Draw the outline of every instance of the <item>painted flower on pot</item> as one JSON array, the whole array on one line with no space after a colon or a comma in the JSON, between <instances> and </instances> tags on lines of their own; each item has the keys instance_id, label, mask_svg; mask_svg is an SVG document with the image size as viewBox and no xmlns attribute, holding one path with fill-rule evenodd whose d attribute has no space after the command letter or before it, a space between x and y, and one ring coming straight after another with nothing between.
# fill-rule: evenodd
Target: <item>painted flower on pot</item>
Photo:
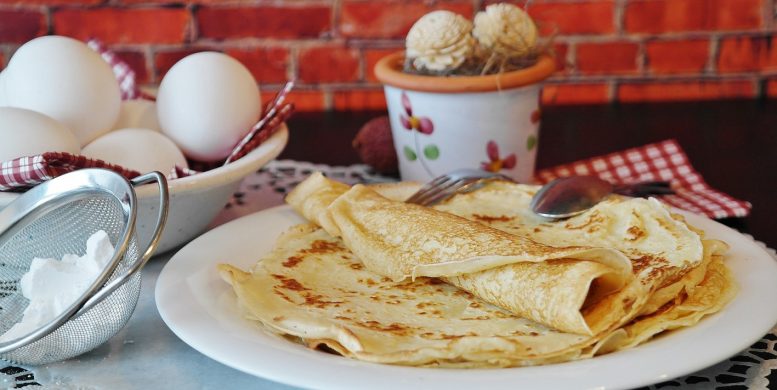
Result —
<instances>
[{"instance_id":1,"label":"painted flower on pot","mask_svg":"<svg viewBox=\"0 0 777 390\"><path fill-rule=\"evenodd\" d=\"M408 96L404 91L401 96L402 105L406 114L400 114L400 120L403 127L408 130L421 132L423 134L429 135L433 133L434 129L433 122L427 117L423 117L413 116L412 106Z\"/></svg>"},{"instance_id":2,"label":"painted flower on pot","mask_svg":"<svg viewBox=\"0 0 777 390\"><path fill-rule=\"evenodd\" d=\"M402 91L401 98L401 102L404 109L405 113L401 114L399 119L403 127L408 130L413 132L414 148L405 144L403 148L403 154L408 161L414 161L419 160L424 168L430 175L434 176L434 174L427 165L425 160L437 160L440 155L440 149L434 144L426 144L422 149L418 134L422 134L429 137L434 131L434 125L431 119L427 117L423 117L414 115L410 100L406 93Z\"/></svg>"},{"instance_id":3,"label":"painted flower on pot","mask_svg":"<svg viewBox=\"0 0 777 390\"><path fill-rule=\"evenodd\" d=\"M481 163L481 169L492 172L498 172L504 169L513 169L517 163L517 158L515 153L511 153L503 158L499 157L499 148L495 141L491 140L486 144L486 150L489 161Z\"/></svg>"}]
</instances>

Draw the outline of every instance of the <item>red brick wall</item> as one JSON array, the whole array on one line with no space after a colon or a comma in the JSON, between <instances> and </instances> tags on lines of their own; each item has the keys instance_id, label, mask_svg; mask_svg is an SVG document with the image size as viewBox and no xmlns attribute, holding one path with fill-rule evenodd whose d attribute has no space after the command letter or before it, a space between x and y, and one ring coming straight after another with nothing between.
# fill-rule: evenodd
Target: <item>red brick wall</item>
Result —
<instances>
[{"instance_id":1,"label":"red brick wall","mask_svg":"<svg viewBox=\"0 0 777 390\"><path fill-rule=\"evenodd\" d=\"M293 99L302 110L383 108L382 90L372 74L372 66L381 56L402 48L404 35L417 18L433 9L449 9L469 17L492 0L413 1L409 0L229 0L26 0L0 0L0 64L5 64L19 44L42 34L60 34L84 39L93 35L105 41L136 69L141 83L156 84L177 59L200 50L218 50L233 55L249 67L268 95L291 76L301 81ZM556 47L560 69L547 85L542 99L549 104L561 104L738 98L777 97L777 64L775 0L533 0L528 8L545 32L557 32Z\"/></svg>"}]
</instances>

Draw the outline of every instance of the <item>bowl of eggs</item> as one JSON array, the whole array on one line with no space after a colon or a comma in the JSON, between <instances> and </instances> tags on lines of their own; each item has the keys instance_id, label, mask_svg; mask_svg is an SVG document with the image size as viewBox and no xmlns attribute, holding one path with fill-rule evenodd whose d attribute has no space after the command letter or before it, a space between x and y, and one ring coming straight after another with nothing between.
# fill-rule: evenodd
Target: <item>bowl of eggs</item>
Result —
<instances>
[{"instance_id":1,"label":"bowl of eggs","mask_svg":"<svg viewBox=\"0 0 777 390\"><path fill-rule=\"evenodd\" d=\"M226 204L243 179L280 154L289 138L285 123L270 138L241 158L224 165L220 164L262 115L259 87L250 72L240 62L222 53L206 52L193 54L176 63L163 78L155 100L122 100L119 84L110 66L99 54L78 40L57 36L45 36L33 40L18 48L0 77L0 162L50 152L62 152L94 158L140 172L157 171L168 174L176 168L188 168L191 161L216 167L193 175L169 180L170 204L168 222L161 239L158 251L163 252L180 246L204 231ZM138 234L142 244L148 242L155 219L158 192L154 184L137 188L139 204ZM19 193L0 191L0 210L17 198Z\"/></svg>"}]
</instances>

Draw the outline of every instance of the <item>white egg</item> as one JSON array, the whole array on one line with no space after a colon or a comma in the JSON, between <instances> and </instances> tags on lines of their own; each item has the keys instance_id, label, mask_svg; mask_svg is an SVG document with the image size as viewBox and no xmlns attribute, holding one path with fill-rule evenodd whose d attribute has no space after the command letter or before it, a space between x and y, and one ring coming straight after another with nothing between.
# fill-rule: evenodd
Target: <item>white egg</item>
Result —
<instances>
[{"instance_id":1,"label":"white egg","mask_svg":"<svg viewBox=\"0 0 777 390\"><path fill-rule=\"evenodd\" d=\"M80 153L80 145L76 137L66 126L43 114L25 109L9 107L0 107L0 162L11 160L20 157L36 155L46 152L65 152L75 154Z\"/></svg>"},{"instance_id":2,"label":"white egg","mask_svg":"<svg viewBox=\"0 0 777 390\"><path fill-rule=\"evenodd\" d=\"M112 129L133 128L143 128L157 131L161 131L159 124L156 105L153 101L142 99L130 100L122 101L119 116Z\"/></svg>"},{"instance_id":3,"label":"white egg","mask_svg":"<svg viewBox=\"0 0 777 390\"><path fill-rule=\"evenodd\" d=\"M0 72L0 107L3 107L8 105L6 96L5 87L5 72Z\"/></svg>"},{"instance_id":4,"label":"white egg","mask_svg":"<svg viewBox=\"0 0 777 390\"><path fill-rule=\"evenodd\" d=\"M78 40L59 36L44 36L30 41L19 48L10 60L5 71L5 88L9 105L41 112L57 120L70 128L79 140L84 145L110 130L118 117L121 97L119 86L110 66L94 51Z\"/></svg>"},{"instance_id":5,"label":"white egg","mask_svg":"<svg viewBox=\"0 0 777 390\"><path fill-rule=\"evenodd\" d=\"M185 157L172 140L157 131L139 128L127 128L113 131L98 138L83 148L81 153L88 157L95 158L144 173L152 171L158 171L168 175L176 165L184 168L188 167Z\"/></svg>"},{"instance_id":6,"label":"white egg","mask_svg":"<svg viewBox=\"0 0 777 390\"><path fill-rule=\"evenodd\" d=\"M175 64L165 76L161 83L157 97L157 110L162 131L177 143L186 155L192 159L209 162L220 160L228 156L231 150L258 120L261 114L261 103L259 89L255 80L246 67L231 57L217 52L204 52L190 55Z\"/></svg>"}]
</instances>

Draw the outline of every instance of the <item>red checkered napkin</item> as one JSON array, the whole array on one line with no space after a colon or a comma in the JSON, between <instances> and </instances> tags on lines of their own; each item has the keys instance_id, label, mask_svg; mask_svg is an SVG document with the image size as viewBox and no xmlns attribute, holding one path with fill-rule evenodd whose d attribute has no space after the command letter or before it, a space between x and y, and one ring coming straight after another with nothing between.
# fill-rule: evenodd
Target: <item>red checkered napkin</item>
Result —
<instances>
[{"instance_id":1,"label":"red checkered napkin","mask_svg":"<svg viewBox=\"0 0 777 390\"><path fill-rule=\"evenodd\" d=\"M593 175L616 184L626 184L645 181L669 181L676 194L657 197L664 202L675 207L712 218L743 217L748 215L752 206L749 202L736 199L710 187L690 164L687 156L675 140L666 140L660 142L558 166L542 170L537 173L537 180L543 184L559 177L574 175Z\"/></svg>"},{"instance_id":2,"label":"red checkered napkin","mask_svg":"<svg viewBox=\"0 0 777 390\"><path fill-rule=\"evenodd\" d=\"M110 65L119 84L122 100L126 100L142 98L152 100L154 99L141 93L136 83L135 73L129 65L117 57L115 53L108 49L100 40L92 38L87 41L87 45L96 52Z\"/></svg>"},{"instance_id":3,"label":"red checkered napkin","mask_svg":"<svg viewBox=\"0 0 777 390\"><path fill-rule=\"evenodd\" d=\"M84 156L55 152L50 152L39 155L19 158L0 163L0 191L11 190L25 190L43 182L72 171L84 168L102 168L114 171L129 179L138 176L139 172L116 165L107 163L101 160L88 158Z\"/></svg>"}]
</instances>

